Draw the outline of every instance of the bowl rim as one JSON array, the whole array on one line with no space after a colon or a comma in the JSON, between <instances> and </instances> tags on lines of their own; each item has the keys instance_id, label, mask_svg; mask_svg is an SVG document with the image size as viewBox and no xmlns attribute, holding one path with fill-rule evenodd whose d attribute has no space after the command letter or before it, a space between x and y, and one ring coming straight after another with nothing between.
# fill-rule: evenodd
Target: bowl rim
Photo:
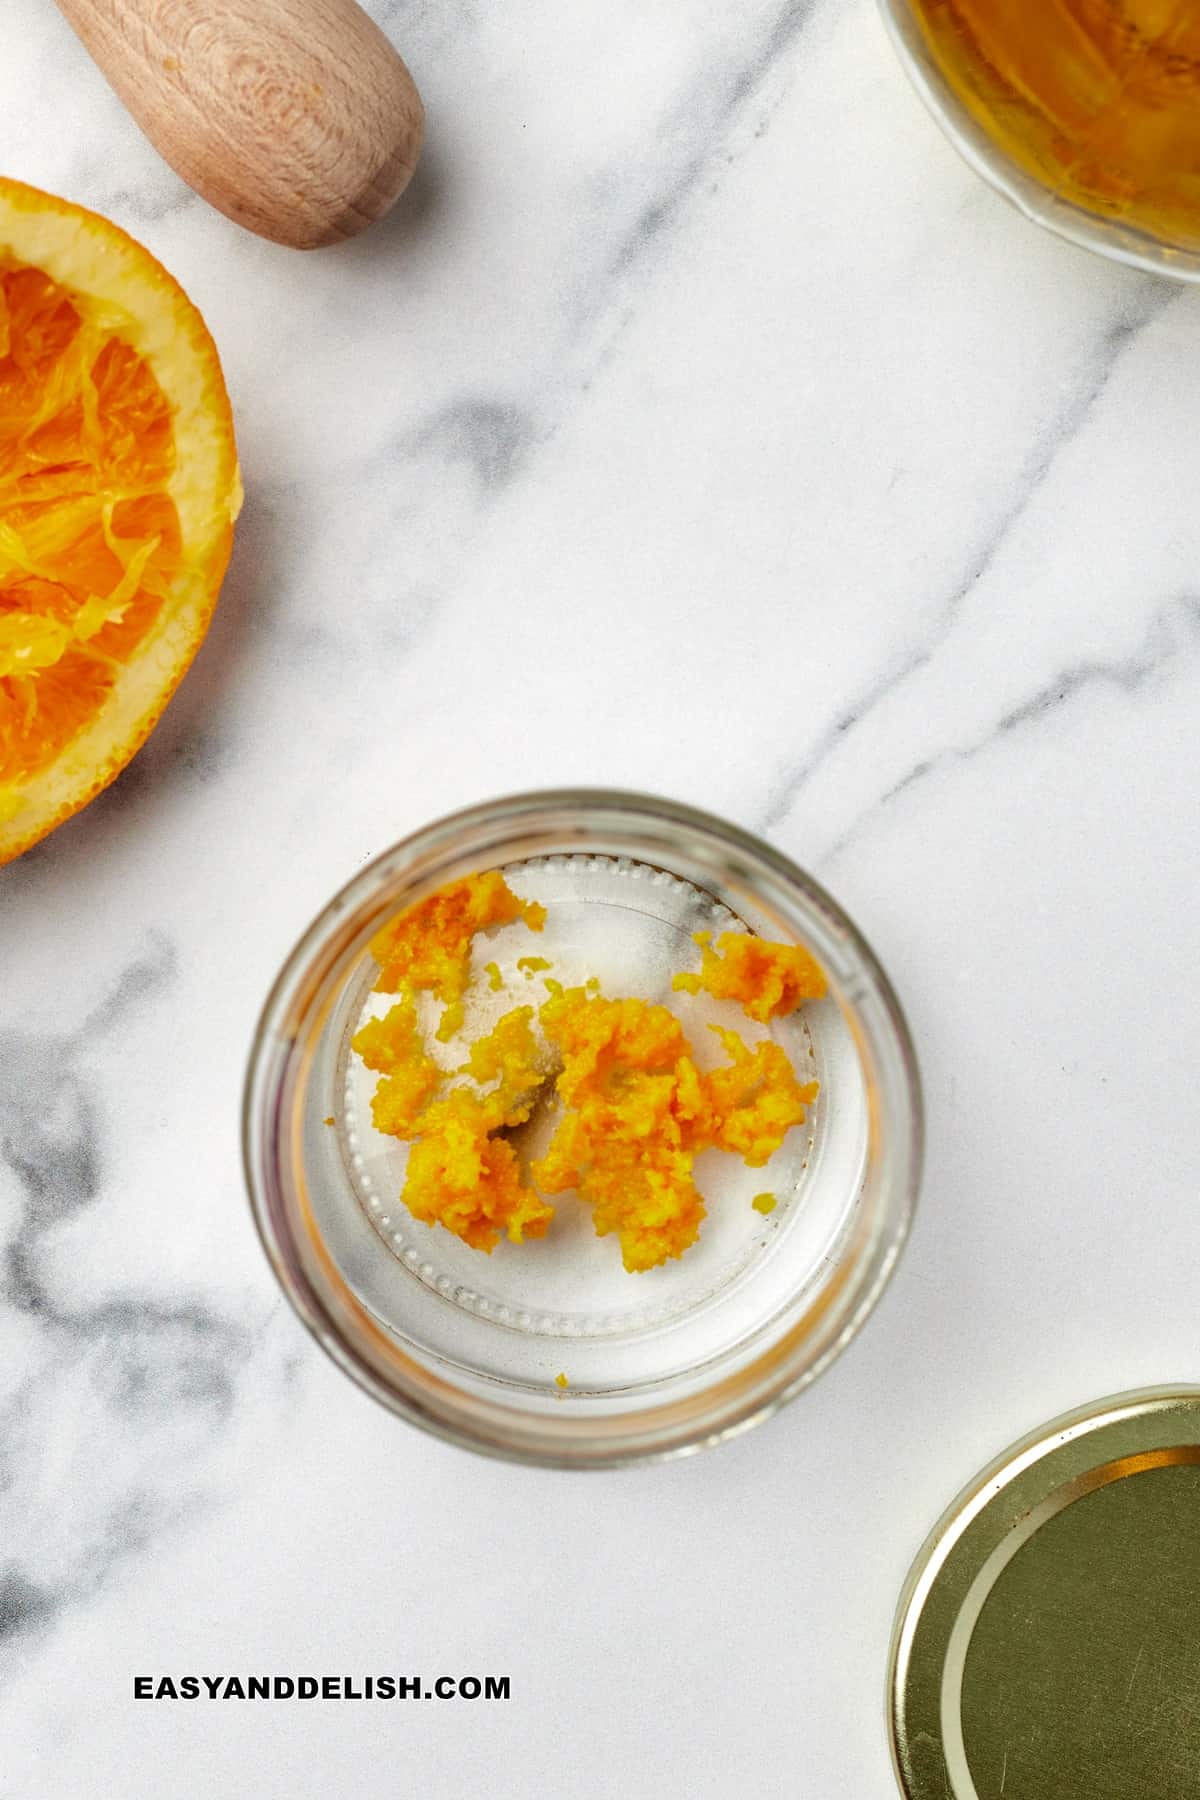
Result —
<instances>
[{"instance_id":1,"label":"bowl rim","mask_svg":"<svg viewBox=\"0 0 1200 1800\"><path fill-rule=\"evenodd\" d=\"M888 34L912 86L946 138L975 173L1033 223L1073 245L1138 270L1188 283L1200 282L1200 250L1188 250L1115 219L1109 219L1055 193L1022 168L996 144L951 86L924 34L912 0L877 0Z\"/></svg>"}]
</instances>

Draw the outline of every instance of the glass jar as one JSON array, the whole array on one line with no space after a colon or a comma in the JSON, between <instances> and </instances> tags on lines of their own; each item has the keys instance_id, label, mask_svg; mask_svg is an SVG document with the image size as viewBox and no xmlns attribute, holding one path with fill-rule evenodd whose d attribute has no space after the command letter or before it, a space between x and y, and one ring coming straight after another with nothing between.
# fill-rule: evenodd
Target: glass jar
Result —
<instances>
[{"instance_id":1,"label":"glass jar","mask_svg":"<svg viewBox=\"0 0 1200 1800\"><path fill-rule=\"evenodd\" d=\"M492 801L429 826L379 857L333 898L290 955L265 1005L253 1047L244 1102L244 1155L254 1216L270 1261L291 1304L338 1365L394 1412L452 1441L498 1456L555 1466L606 1466L676 1454L718 1441L771 1414L815 1378L852 1338L881 1294L907 1233L922 1161L922 1114L918 1071L904 1018L884 973L854 925L813 881L767 844L706 814L655 798L596 791L558 791ZM481 1255L444 1230L415 1222L399 1202L398 1146L374 1136L349 1044L379 973L369 943L381 926L446 883L493 868L546 907L545 956L583 957L609 990L671 1000L669 969L690 966L696 926L743 926L770 940L802 943L826 970L830 995L771 1027L797 1068L821 1083L815 1105L772 1162L777 1203L769 1216L723 1194L733 1174L696 1175L710 1212L697 1243L672 1264L628 1275L612 1240L594 1237L584 1207L563 1202L547 1239ZM714 1150L703 1154L740 1171L739 1160ZM766 1171L742 1171L746 1181L764 1186Z\"/></svg>"},{"instance_id":2,"label":"glass jar","mask_svg":"<svg viewBox=\"0 0 1200 1800\"><path fill-rule=\"evenodd\" d=\"M1192 133L1200 98L1200 64L1162 47L1161 64L1142 105L1145 127L1137 158L1122 159L1121 143L1103 142L1099 125L1092 133L1095 153L1083 149L1063 166L1062 186L1055 189L1055 171L1065 140L1024 91L1007 84L982 54L968 48L966 29L946 0L880 0L882 14L910 79L943 132L971 166L1030 219L1075 244L1136 267L1190 281L1200 280L1200 179L1192 196L1188 170L1172 162L1172 142L1163 138L1164 121L1173 114ZM1093 28L1103 23L1113 43L1088 44L1085 21L1048 8L1043 29L1073 32L1070 44L1047 44L1048 80L1071 81L1069 48L1085 60L1091 53L1134 56L1136 48L1159 50L1159 44L1141 38L1137 25L1115 9L1094 13ZM1138 183L1154 171L1171 178L1172 208L1152 207ZM1007 19L1015 48L1028 57L1043 25ZM1063 90L1082 107L1085 79L1081 66L1076 90ZM1081 111L1079 130L1086 137L1087 113ZM1118 92L1113 101L1112 118L1120 118ZM928 21L946 14L936 31ZM1110 71L1118 90L1120 69ZM1195 19L1187 27L1196 38Z\"/></svg>"}]
</instances>

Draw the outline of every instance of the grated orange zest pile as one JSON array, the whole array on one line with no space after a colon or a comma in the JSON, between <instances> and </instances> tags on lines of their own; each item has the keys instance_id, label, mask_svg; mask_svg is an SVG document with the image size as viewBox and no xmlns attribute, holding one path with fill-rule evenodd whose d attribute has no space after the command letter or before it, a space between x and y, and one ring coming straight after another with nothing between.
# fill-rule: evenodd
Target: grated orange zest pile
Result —
<instances>
[{"instance_id":1,"label":"grated orange zest pile","mask_svg":"<svg viewBox=\"0 0 1200 1800\"><path fill-rule=\"evenodd\" d=\"M817 1082L799 1084L783 1048L769 1039L758 1043L752 1051L735 1032L712 1026L731 1062L707 1075L704 1083L707 1106L707 1142L717 1148L738 1154L750 1168L762 1167L779 1146L788 1130L803 1120L818 1091Z\"/></svg>"},{"instance_id":2,"label":"grated orange zest pile","mask_svg":"<svg viewBox=\"0 0 1200 1800\"><path fill-rule=\"evenodd\" d=\"M381 1078L371 1103L375 1128L411 1144L401 1198L415 1219L444 1227L473 1247L490 1253L503 1235L515 1243L545 1235L555 1212L544 1197L574 1190L590 1206L596 1234L618 1236L625 1269L638 1273L680 1256L696 1241L706 1211L693 1177L694 1158L710 1147L738 1155L750 1167L763 1167L817 1097L817 1083L800 1084L783 1048L768 1038L750 1048L736 1032L715 1026L727 1064L702 1073L680 1021L667 1007L638 998L605 999L595 978L572 989L546 978L549 997L539 1008L515 1006L469 1046L466 1063L447 1073L428 1055L418 1022L416 992L431 991L461 1025L475 934L518 920L540 931L545 909L519 900L497 872L448 886L390 924L372 945L382 968L376 990L399 994L398 1004L357 1031L352 1047ZM797 985L825 986L810 958L795 963L782 945L756 943L763 955L725 957L747 1009L792 1010ZM555 1097L563 1109L546 1152L524 1176L508 1133L526 1122L540 1097ZM543 958L520 957L515 966L523 975L550 965ZM483 965L491 993L503 987L498 963ZM767 1195L754 1205L765 1214Z\"/></svg>"},{"instance_id":3,"label":"grated orange zest pile","mask_svg":"<svg viewBox=\"0 0 1200 1800\"><path fill-rule=\"evenodd\" d=\"M607 1000L576 987L548 1000L541 1010L543 1028L564 1059L556 1090L566 1110L545 1157L531 1170L539 1188L552 1194L574 1189L591 1205L597 1235L618 1234L625 1269L636 1273L682 1255L697 1237L706 1210L692 1178L695 1155L709 1147L732 1151L753 1168L764 1165L792 1127L802 1122L817 1091L816 1084L799 1085L784 1050L768 1040L751 1051L733 1031L717 1031L731 1065L701 1074L680 1022L666 1007L634 998Z\"/></svg>"},{"instance_id":4,"label":"grated orange zest pile","mask_svg":"<svg viewBox=\"0 0 1200 1800\"><path fill-rule=\"evenodd\" d=\"M743 932L724 932L718 937L715 951L711 946L711 933L700 932L693 935L703 954L700 973L679 973L673 978L673 989L694 994L704 990L717 999L729 998L739 1002L749 1017L761 1023L791 1014L806 999L821 999L827 991L825 976L816 961L803 947L768 942Z\"/></svg>"},{"instance_id":5,"label":"grated orange zest pile","mask_svg":"<svg viewBox=\"0 0 1200 1800\"><path fill-rule=\"evenodd\" d=\"M503 1234L515 1243L545 1235L554 1209L522 1182L516 1152L505 1138L495 1135L494 1109L464 1089L456 1089L443 1101L435 1104L421 1117L419 1137L410 1150L402 1199L414 1218L428 1224L440 1223L472 1247L490 1253Z\"/></svg>"},{"instance_id":6,"label":"grated orange zest pile","mask_svg":"<svg viewBox=\"0 0 1200 1800\"><path fill-rule=\"evenodd\" d=\"M397 992L405 988L431 991L446 1005L438 1035L445 1042L458 1030L462 1020L462 997L469 982L471 947L477 933L521 919L533 930L541 930L545 917L544 907L518 900L497 870L448 884L383 928L372 941L371 950L382 969L375 987L381 992Z\"/></svg>"},{"instance_id":7,"label":"grated orange zest pile","mask_svg":"<svg viewBox=\"0 0 1200 1800\"><path fill-rule=\"evenodd\" d=\"M490 1252L503 1234L515 1242L544 1234L554 1210L522 1183L515 1153L500 1133L526 1121L546 1077L546 1061L531 1031L532 1007L517 1008L502 1017L492 1032L476 1041L459 1075L469 1075L476 1085L455 1084L437 1098L444 1074L425 1053L418 1030L414 999L409 994L385 1016L363 1024L351 1043L368 1068L382 1073L372 1101L372 1120L379 1131L412 1142L402 1199L414 1217L426 1223L440 1223L473 1247Z\"/></svg>"},{"instance_id":8,"label":"grated orange zest pile","mask_svg":"<svg viewBox=\"0 0 1200 1800\"><path fill-rule=\"evenodd\" d=\"M706 1210L692 1178L694 1132L704 1109L702 1087L679 1021L666 1008L633 998L606 1000L579 987L550 998L540 1011L544 1030L564 1059L557 1090L566 1110L545 1156L533 1167L534 1180L546 1192L555 1194L574 1189L592 1208L593 1226L599 1236L617 1233L626 1270L641 1271L680 1255L696 1240Z\"/></svg>"},{"instance_id":9,"label":"grated orange zest pile","mask_svg":"<svg viewBox=\"0 0 1200 1800\"><path fill-rule=\"evenodd\" d=\"M440 1223L474 1248L490 1252L503 1235L515 1242L545 1234L554 1209L522 1182L516 1154L502 1133L527 1120L547 1073L546 1058L532 1031L533 1008L526 1006L506 1012L490 1033L475 1040L453 1086L425 1049L418 1022L416 994L428 991L445 1004L437 1037L446 1042L460 1026L474 940L480 933L521 920L533 931L543 928L545 911L513 894L500 873L492 871L447 885L379 931L370 948L381 966L375 991L398 994L397 1002L384 1017L367 1020L353 1037L352 1047L380 1079L371 1102L375 1129L411 1143L402 1198L414 1218L429 1224Z\"/></svg>"}]
</instances>

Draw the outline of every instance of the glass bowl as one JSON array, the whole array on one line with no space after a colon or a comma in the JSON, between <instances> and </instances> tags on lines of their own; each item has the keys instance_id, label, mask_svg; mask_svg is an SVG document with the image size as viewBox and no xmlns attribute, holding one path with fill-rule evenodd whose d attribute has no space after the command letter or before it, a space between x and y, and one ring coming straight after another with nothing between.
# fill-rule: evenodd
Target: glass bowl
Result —
<instances>
[{"instance_id":1,"label":"glass bowl","mask_svg":"<svg viewBox=\"0 0 1200 1800\"><path fill-rule=\"evenodd\" d=\"M815 1378L850 1340L880 1296L907 1233L922 1161L922 1112L917 1065L902 1013L883 971L853 924L813 881L767 844L706 814L656 798L598 791L558 791L493 801L431 825L380 856L332 900L291 953L266 1003L253 1045L244 1103L244 1156L255 1221L286 1296L337 1365L397 1414L454 1442L494 1455L553 1466L608 1466L676 1454L722 1439L769 1415ZM513 967L531 944L558 969L594 972L608 991L672 1001L691 1034L734 1004L670 993L670 971L695 964L694 930L740 925L773 941L802 942L826 970L830 995L771 1026L803 1080L815 1076L821 1089L804 1125L792 1130L765 1170L714 1150L697 1158L696 1179L709 1207L699 1240L678 1260L638 1275L626 1274L614 1239L595 1237L586 1208L565 1195L546 1239L480 1254L443 1229L415 1222L399 1201L404 1150L371 1128L365 1075L348 1042L375 1002L371 938L385 922L448 882L494 868L548 912L536 943L520 926L504 927L475 952ZM750 1202L764 1188L776 1193L776 1208L764 1217Z\"/></svg>"},{"instance_id":2,"label":"glass bowl","mask_svg":"<svg viewBox=\"0 0 1200 1800\"><path fill-rule=\"evenodd\" d=\"M972 112L948 76L910 0L879 0L881 13L912 84L941 129L970 166L1029 219L1074 244L1131 266L1187 281L1200 281L1200 250L1173 242L1100 211L1094 211L1049 187L1007 153Z\"/></svg>"}]
</instances>

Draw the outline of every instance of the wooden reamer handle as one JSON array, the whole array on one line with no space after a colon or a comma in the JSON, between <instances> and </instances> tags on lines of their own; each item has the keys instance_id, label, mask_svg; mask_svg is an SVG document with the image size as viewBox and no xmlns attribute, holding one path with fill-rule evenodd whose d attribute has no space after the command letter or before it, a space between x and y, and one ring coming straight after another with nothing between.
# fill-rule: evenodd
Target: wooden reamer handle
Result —
<instances>
[{"instance_id":1,"label":"wooden reamer handle","mask_svg":"<svg viewBox=\"0 0 1200 1800\"><path fill-rule=\"evenodd\" d=\"M420 97L400 55L355 0L57 0L58 5L147 136L179 175L222 212L254 232L284 244L306 249L347 238L386 212L408 183L419 155L425 118Z\"/></svg>"}]
</instances>

